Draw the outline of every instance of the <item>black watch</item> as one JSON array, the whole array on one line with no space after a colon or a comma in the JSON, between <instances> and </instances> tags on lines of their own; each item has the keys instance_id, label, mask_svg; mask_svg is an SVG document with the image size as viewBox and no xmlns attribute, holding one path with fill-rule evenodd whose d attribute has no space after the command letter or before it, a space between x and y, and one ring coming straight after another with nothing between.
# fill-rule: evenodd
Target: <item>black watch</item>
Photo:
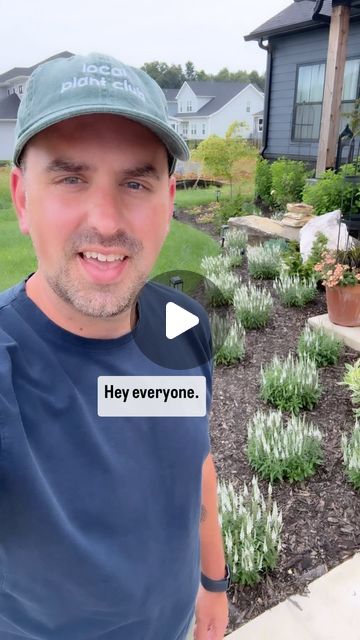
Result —
<instances>
[{"instance_id":1,"label":"black watch","mask_svg":"<svg viewBox=\"0 0 360 640\"><path fill-rule=\"evenodd\" d=\"M205 590L212 592L224 592L228 591L231 585L231 575L230 568L229 564L225 564L225 576L223 579L217 580L210 579L201 572L201 584Z\"/></svg>"}]
</instances>

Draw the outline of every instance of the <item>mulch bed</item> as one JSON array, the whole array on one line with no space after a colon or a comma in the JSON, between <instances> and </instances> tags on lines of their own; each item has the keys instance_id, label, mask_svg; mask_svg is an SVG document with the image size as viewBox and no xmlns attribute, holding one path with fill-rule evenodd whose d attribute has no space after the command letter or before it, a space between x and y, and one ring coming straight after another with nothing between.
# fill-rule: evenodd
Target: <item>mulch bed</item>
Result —
<instances>
[{"instance_id":1,"label":"mulch bed","mask_svg":"<svg viewBox=\"0 0 360 640\"><path fill-rule=\"evenodd\" d=\"M256 587L233 587L230 593L230 621L228 633L295 593L306 593L308 583L336 566L360 549L360 494L347 481L343 470L340 443L341 433L352 429L354 422L350 393L346 387L339 385L345 371L344 363L354 363L360 354L346 346L338 364L319 370L323 392L318 405L311 411L306 412L307 418L319 426L323 434L324 463L312 478L292 485L287 483L274 484L273 496L283 514L282 548L276 569L268 573ZM303 308L284 308L279 302L270 282L264 282L274 297L274 308L270 322L263 330L246 331L246 355L241 363L232 367L218 366L215 371L211 420L210 424L213 455L219 478L233 481L235 488L241 489L244 481L249 484L253 475L245 453L247 423L257 409L270 409L259 397L261 364L270 361L275 354L285 358L290 349L295 355L299 336L308 318L326 312L325 294L320 290L316 301ZM180 221L188 222L218 238L218 234L211 224L197 224L195 215L179 210L176 215ZM246 260L237 273L247 280ZM260 490L266 494L268 482L259 480Z\"/></svg>"}]
</instances>

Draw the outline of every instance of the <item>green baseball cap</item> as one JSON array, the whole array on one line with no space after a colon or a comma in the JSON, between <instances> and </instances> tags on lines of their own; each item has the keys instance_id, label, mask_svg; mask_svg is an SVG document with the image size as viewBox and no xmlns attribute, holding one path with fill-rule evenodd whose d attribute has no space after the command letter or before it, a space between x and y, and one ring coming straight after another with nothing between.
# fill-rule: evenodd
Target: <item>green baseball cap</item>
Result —
<instances>
[{"instance_id":1,"label":"green baseball cap","mask_svg":"<svg viewBox=\"0 0 360 640\"><path fill-rule=\"evenodd\" d=\"M80 115L98 113L108 113L120 115L135 121L150 129L161 139L172 159L171 173L175 167L176 159L187 160L189 156L189 151L184 139L170 126L166 99L159 85L143 71L126 65L110 56L98 53L91 53L87 56L77 55L66 58L57 58L39 65L29 78L24 96L19 107L15 135L15 147L13 159L14 164L19 166L20 156L27 142L38 133L56 123Z\"/></svg>"}]
</instances>

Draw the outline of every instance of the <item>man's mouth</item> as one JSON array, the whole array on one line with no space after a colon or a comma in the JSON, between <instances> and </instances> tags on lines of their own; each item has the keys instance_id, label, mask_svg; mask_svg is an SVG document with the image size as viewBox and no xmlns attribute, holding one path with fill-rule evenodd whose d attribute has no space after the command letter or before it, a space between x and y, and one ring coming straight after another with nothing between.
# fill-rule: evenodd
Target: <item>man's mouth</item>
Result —
<instances>
[{"instance_id":1,"label":"man's mouth","mask_svg":"<svg viewBox=\"0 0 360 640\"><path fill-rule=\"evenodd\" d=\"M92 250L86 250L88 251L79 252L80 263L88 278L93 282L97 284L109 284L118 280L127 264L129 258L127 255L118 253L104 253Z\"/></svg>"}]
</instances>

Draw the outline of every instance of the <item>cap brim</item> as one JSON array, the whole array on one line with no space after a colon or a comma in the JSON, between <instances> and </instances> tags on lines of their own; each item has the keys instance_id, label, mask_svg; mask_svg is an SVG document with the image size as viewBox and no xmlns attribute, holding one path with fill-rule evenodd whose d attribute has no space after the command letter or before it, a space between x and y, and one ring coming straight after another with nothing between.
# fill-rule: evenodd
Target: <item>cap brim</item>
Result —
<instances>
[{"instance_id":1,"label":"cap brim","mask_svg":"<svg viewBox=\"0 0 360 640\"><path fill-rule=\"evenodd\" d=\"M15 147L13 160L15 165L19 166L19 158L25 146L29 140L42 131L57 123L77 116L100 113L107 113L122 116L139 123L148 128L156 135L157 135L166 147L170 155L177 159L185 161L189 159L189 150L186 143L180 135L168 124L154 117L141 113L106 105L79 105L56 112L37 121L34 125L27 128L18 139Z\"/></svg>"}]
</instances>

